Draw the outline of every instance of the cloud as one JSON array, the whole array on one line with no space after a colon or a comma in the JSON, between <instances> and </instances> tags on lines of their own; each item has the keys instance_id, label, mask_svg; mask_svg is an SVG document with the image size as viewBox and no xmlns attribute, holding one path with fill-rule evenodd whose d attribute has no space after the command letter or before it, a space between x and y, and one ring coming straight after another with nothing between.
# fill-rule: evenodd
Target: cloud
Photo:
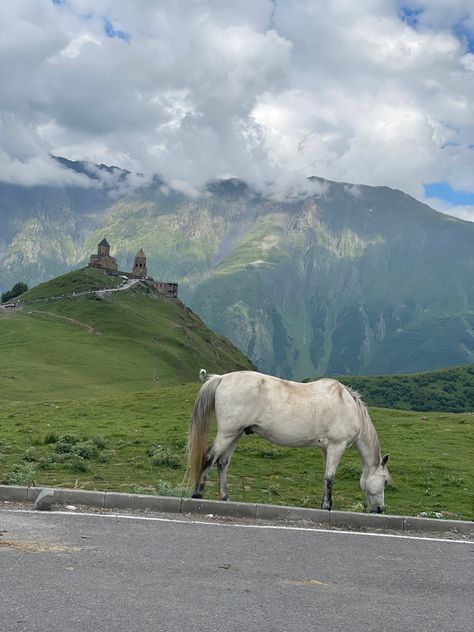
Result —
<instances>
[{"instance_id":1,"label":"cloud","mask_svg":"<svg viewBox=\"0 0 474 632\"><path fill-rule=\"evenodd\" d=\"M437 198L429 198L429 197L422 200L427 204L436 210L464 220L474 222L474 205L454 205L444 200Z\"/></svg>"},{"instance_id":2,"label":"cloud","mask_svg":"<svg viewBox=\"0 0 474 632\"><path fill-rule=\"evenodd\" d=\"M355 4L344 0L243 0L237 3L214 0L159 2L148 0L121 3L111 0L17 0L1 9L5 32L0 42L0 118L3 128L16 131L0 135L0 178L24 183L64 181L64 170L50 161L50 154L120 166L132 172L157 173L192 192L208 180L228 176L241 178L260 188L301 190L310 175L356 183L393 186L423 198L423 183L446 181L455 189L473 190L474 154L474 9L470 0L361 0Z\"/></svg>"}]
</instances>

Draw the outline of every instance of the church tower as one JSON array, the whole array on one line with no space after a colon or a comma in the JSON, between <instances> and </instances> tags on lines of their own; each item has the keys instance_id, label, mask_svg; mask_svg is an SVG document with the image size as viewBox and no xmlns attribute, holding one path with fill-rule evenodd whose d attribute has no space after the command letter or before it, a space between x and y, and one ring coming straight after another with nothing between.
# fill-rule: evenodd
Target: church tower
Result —
<instances>
[{"instance_id":1,"label":"church tower","mask_svg":"<svg viewBox=\"0 0 474 632\"><path fill-rule=\"evenodd\" d=\"M110 256L110 246L106 239L104 238L98 245L98 256Z\"/></svg>"},{"instance_id":2,"label":"church tower","mask_svg":"<svg viewBox=\"0 0 474 632\"><path fill-rule=\"evenodd\" d=\"M147 277L146 257L142 248L140 249L136 256L135 256L133 269L132 274L136 277Z\"/></svg>"},{"instance_id":3,"label":"church tower","mask_svg":"<svg viewBox=\"0 0 474 632\"><path fill-rule=\"evenodd\" d=\"M97 255L94 254L90 256L89 266L102 269L110 273L117 272L117 263L115 258L110 256L110 246L105 237L98 245L98 251Z\"/></svg>"}]
</instances>

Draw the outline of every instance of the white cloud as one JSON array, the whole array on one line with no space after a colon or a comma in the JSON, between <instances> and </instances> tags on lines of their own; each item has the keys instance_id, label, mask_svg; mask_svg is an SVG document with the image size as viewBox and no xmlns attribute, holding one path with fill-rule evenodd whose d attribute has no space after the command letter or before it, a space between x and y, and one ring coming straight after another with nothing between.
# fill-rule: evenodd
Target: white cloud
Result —
<instances>
[{"instance_id":1,"label":"white cloud","mask_svg":"<svg viewBox=\"0 0 474 632\"><path fill-rule=\"evenodd\" d=\"M468 33L474 37L474 9L470 0L407 0L402 6L420 10L412 20L401 19L402 3L395 0L333 0L329 3L322 0L163 1L69 0L56 6L49 0L17 0L2 7L3 34L0 40L0 119L4 133L0 134L0 179L24 183L64 181L64 170L50 160L49 154L119 165L134 172L157 173L191 191L207 180L229 174L259 185L299 190L306 177L312 175L350 182L397 187L421 198L424 183L446 179L454 188L474 190L474 63Z\"/></svg>"},{"instance_id":2,"label":"white cloud","mask_svg":"<svg viewBox=\"0 0 474 632\"><path fill-rule=\"evenodd\" d=\"M441 200L437 198L426 198L421 200L438 211L451 215L464 220L474 222L474 205L454 205L450 204L444 200Z\"/></svg>"}]
</instances>

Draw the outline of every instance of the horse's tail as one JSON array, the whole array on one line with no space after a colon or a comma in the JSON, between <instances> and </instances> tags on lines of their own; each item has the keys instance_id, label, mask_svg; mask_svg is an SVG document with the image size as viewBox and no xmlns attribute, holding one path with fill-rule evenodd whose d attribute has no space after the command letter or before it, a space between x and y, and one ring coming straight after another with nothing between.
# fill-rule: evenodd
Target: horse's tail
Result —
<instances>
[{"instance_id":1,"label":"horse's tail","mask_svg":"<svg viewBox=\"0 0 474 632\"><path fill-rule=\"evenodd\" d=\"M213 413L215 412L215 394L223 376L219 375L208 375L204 368L199 371L199 377L204 383L199 392L196 399L191 417L188 435L187 452L187 468L185 476L185 485L195 487L199 480L202 471L207 444L207 437Z\"/></svg>"}]
</instances>

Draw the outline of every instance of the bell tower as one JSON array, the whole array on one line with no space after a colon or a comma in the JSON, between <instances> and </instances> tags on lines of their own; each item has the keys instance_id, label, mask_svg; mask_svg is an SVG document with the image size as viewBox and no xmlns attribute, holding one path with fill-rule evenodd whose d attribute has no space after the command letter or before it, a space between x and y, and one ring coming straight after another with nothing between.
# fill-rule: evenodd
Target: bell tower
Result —
<instances>
[{"instance_id":1,"label":"bell tower","mask_svg":"<svg viewBox=\"0 0 474 632\"><path fill-rule=\"evenodd\" d=\"M149 274L147 272L146 261L146 257L144 252L142 248L140 249L135 257L134 262L133 270L132 272L133 276L138 277L145 277Z\"/></svg>"}]
</instances>

